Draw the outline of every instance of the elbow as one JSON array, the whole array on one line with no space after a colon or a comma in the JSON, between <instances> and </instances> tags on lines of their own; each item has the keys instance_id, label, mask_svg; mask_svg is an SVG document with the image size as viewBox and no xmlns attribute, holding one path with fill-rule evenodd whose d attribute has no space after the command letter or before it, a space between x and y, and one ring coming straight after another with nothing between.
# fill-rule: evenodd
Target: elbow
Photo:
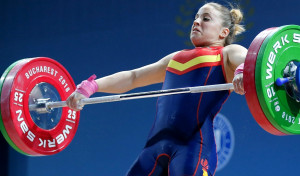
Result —
<instances>
[{"instance_id":1,"label":"elbow","mask_svg":"<svg viewBox=\"0 0 300 176\"><path fill-rule=\"evenodd\" d=\"M123 78L122 77L123 82L122 80L118 86L119 88L114 91L114 93L119 93L117 94L124 93L133 89L136 88L135 81L136 83L135 79L136 81L136 75L134 71L122 71L124 72L120 72Z\"/></svg>"}]
</instances>

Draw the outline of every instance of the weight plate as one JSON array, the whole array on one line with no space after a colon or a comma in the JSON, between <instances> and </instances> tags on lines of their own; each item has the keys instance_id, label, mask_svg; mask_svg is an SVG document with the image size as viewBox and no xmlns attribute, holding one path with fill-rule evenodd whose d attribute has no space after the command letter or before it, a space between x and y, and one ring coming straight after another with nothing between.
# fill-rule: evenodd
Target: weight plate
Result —
<instances>
[{"instance_id":1,"label":"weight plate","mask_svg":"<svg viewBox=\"0 0 300 176\"><path fill-rule=\"evenodd\" d=\"M256 64L257 56L262 44L265 39L272 31L276 31L278 29L276 28L270 28L263 31L257 35L249 47L244 66L244 71L243 73L244 81L245 97L247 101L248 106L252 115L258 124L266 131L272 134L277 135L284 135L286 134L282 132L273 126L265 115L263 111L259 102L256 90L255 81Z\"/></svg>"},{"instance_id":2,"label":"weight plate","mask_svg":"<svg viewBox=\"0 0 300 176\"><path fill-rule=\"evenodd\" d=\"M283 71L289 62L294 61L300 61L300 26L294 25L280 27L277 31L273 31L264 41L259 51L256 66L255 79L257 92L259 101L264 113L268 119L272 124L275 127L280 131L287 134L300 134L300 114L299 116L300 103L293 99L288 96L284 88L285 87L279 87L274 84L277 78L283 77Z\"/></svg>"},{"instance_id":3,"label":"weight plate","mask_svg":"<svg viewBox=\"0 0 300 176\"><path fill-rule=\"evenodd\" d=\"M30 155L24 152L15 145L13 141L12 141L8 135L3 123L2 116L0 112L0 126L1 132L5 139L11 147L15 149L17 151L25 155ZM24 62L24 60L20 60L18 61L17 61L10 65L4 72L1 77L0 82L0 101L1 99L1 95L3 83L6 78L8 74L15 65ZM1 109L1 103L0 105L0 111Z\"/></svg>"},{"instance_id":4,"label":"weight plate","mask_svg":"<svg viewBox=\"0 0 300 176\"><path fill-rule=\"evenodd\" d=\"M33 100L50 98L49 101L66 100L76 87L71 77L65 68L57 62L49 58L38 57L38 58L28 59L27 63L16 69L12 69L4 81L2 95L8 95L1 97L2 115L4 125L8 134L14 143L22 150L31 155L49 155L58 153L67 147L72 140L76 132L79 121L79 113L72 110L67 107L61 109L61 113L52 110L49 115L41 116L37 113L30 112L29 107L33 102ZM40 124L37 120L43 118L48 118L41 123ZM39 87L41 85L44 85L41 90ZM50 99L54 97L57 99Z\"/></svg>"}]
</instances>

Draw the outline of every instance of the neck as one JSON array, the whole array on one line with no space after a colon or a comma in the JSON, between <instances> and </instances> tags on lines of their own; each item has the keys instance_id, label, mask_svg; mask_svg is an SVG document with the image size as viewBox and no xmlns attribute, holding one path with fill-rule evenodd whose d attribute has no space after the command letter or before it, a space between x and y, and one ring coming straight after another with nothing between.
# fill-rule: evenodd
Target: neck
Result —
<instances>
[{"instance_id":1,"label":"neck","mask_svg":"<svg viewBox=\"0 0 300 176\"><path fill-rule=\"evenodd\" d=\"M224 41L222 40L223 41L218 41L210 43L206 43L198 45L193 45L196 47L224 47Z\"/></svg>"}]
</instances>

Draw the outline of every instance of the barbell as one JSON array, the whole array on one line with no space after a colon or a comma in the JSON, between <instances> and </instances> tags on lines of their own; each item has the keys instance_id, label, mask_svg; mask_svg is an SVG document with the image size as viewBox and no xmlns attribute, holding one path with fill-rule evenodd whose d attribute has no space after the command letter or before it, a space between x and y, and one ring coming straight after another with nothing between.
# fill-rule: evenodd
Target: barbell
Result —
<instances>
[{"instance_id":1,"label":"barbell","mask_svg":"<svg viewBox=\"0 0 300 176\"><path fill-rule=\"evenodd\" d=\"M1 107L0 122L1 132L8 143L17 151L25 155L34 156L52 155L64 150L71 142L76 132L80 117L80 112L74 111L67 106L65 101L76 88L73 79L65 68L59 63L52 59L44 57L31 58L23 59L13 63L7 68L1 77L0 84L0 91ZM275 135L285 135L300 134L300 117L299 113L300 107L300 74L298 65L300 61L300 26L294 25L288 25L286 26L266 29L257 35L249 47L245 62L244 73L244 87L246 92L245 96L250 110L257 123L266 131ZM171 95L187 93L200 93L233 89L233 83L212 85L143 92L81 99L81 104L92 104Z\"/></svg>"}]
</instances>

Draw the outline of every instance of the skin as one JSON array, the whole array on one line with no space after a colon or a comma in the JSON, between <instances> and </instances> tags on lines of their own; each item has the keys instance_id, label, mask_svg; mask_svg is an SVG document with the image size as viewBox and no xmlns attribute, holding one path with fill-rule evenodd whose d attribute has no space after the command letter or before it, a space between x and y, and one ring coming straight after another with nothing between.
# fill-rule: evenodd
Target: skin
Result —
<instances>
[{"instance_id":1,"label":"skin","mask_svg":"<svg viewBox=\"0 0 300 176\"><path fill-rule=\"evenodd\" d=\"M99 92L114 93L123 93L135 88L163 82L165 77L166 72L165 71L169 62L179 51L177 51L168 55L156 62L146 66L132 70L120 72L95 80L99 87L97 91ZM225 40L229 33L229 29L222 26L222 22L221 13L208 4L206 4L200 8L196 15L191 29L190 38L195 47L203 47L224 46ZM233 82L234 86L234 91L239 94L244 94L243 81L243 74L238 74L234 77L234 72L238 65L244 63L247 53L247 49L239 45L232 44L223 48L223 57L227 83ZM75 92L66 100L69 107L77 111L82 110L83 106L79 104L80 99L87 98L79 93Z\"/></svg>"}]
</instances>

